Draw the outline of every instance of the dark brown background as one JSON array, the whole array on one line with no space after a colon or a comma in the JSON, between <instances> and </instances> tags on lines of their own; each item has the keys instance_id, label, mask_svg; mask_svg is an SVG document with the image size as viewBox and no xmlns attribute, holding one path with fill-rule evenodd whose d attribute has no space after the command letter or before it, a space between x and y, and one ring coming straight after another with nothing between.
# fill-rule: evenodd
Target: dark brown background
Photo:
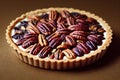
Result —
<instances>
[{"instance_id":1,"label":"dark brown background","mask_svg":"<svg viewBox=\"0 0 120 80\"><path fill-rule=\"evenodd\" d=\"M48 0L40 1L42 0L30 0L18 0L14 1L8 0L2 0L4 1L0 1L0 80L36 80L41 79L48 80L59 80L63 79L68 80L74 80L72 79L79 80L120 80L120 48L119 50L120 42L120 1L114 0L102 0L98 0L94 1L90 0ZM109 24L112 27L114 35L113 36L113 41L106 54L103 58L94 64L90 66L86 67L82 69L73 70L65 71L57 71L45 70L29 66L30 65L25 64L16 58L15 54L14 56L15 51L6 43L5 36L5 32L6 28L12 20L24 13L26 12L40 8L47 8L50 7L70 7L84 10L89 11L98 15L104 18Z\"/></svg>"}]
</instances>

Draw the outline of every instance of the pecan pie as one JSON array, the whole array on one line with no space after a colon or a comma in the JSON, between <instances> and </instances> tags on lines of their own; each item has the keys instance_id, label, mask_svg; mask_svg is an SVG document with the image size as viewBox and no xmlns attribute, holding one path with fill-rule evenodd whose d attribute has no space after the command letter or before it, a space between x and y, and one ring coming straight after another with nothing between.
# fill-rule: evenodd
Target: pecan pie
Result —
<instances>
[{"instance_id":1,"label":"pecan pie","mask_svg":"<svg viewBox=\"0 0 120 80\"><path fill-rule=\"evenodd\" d=\"M111 42L112 36L112 31L109 25L101 18L95 15L85 11L69 8L50 8L46 9L40 9L33 11L27 13L22 15L11 22L6 31L6 38L8 43L16 50L18 58L24 62L37 67L48 69L56 69L58 70L75 68L87 65L92 63L96 61L103 56L104 53Z\"/></svg>"}]
</instances>

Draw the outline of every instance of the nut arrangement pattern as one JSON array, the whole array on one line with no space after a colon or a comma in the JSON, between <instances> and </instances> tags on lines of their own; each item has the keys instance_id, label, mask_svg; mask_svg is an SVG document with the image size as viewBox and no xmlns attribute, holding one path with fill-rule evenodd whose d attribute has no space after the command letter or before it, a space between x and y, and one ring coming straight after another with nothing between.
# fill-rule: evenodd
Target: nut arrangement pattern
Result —
<instances>
[{"instance_id":1,"label":"nut arrangement pattern","mask_svg":"<svg viewBox=\"0 0 120 80\"><path fill-rule=\"evenodd\" d=\"M14 20L8 26L6 30L6 39L8 43L16 52L17 57L22 61L33 66L34 66L46 69L53 69L62 70L66 69L79 68L93 63L100 59L104 54L106 51L112 40L112 30L111 28L106 21L105 21L100 17L95 15L95 14L81 10L70 8L49 8L45 9L38 9L34 11L31 11L21 15L22 16L18 17Z\"/></svg>"},{"instance_id":2,"label":"nut arrangement pattern","mask_svg":"<svg viewBox=\"0 0 120 80\"><path fill-rule=\"evenodd\" d=\"M38 55L39 58L45 58L47 57L51 59L55 59L60 60L64 58L65 57L68 59L75 59L76 57L80 57L85 55L83 54L89 54L90 50L91 51L97 50L98 46L102 45L102 41L105 39L104 34L106 32L99 22L95 19L86 15L78 13L79 12L70 12L66 10L56 11L58 10L51 10L51 11L44 13L40 15L29 15L25 18L27 18L27 20L21 20L20 24L14 27L14 34L12 34L12 39L17 41L14 43L18 46L20 46L25 49L26 52L31 54L32 55Z\"/></svg>"}]
</instances>

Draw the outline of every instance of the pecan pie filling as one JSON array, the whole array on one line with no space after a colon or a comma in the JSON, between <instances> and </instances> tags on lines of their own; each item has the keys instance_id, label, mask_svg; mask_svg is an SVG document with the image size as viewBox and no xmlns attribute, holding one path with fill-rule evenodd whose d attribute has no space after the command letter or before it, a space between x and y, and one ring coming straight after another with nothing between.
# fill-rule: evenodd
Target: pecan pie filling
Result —
<instances>
[{"instance_id":1,"label":"pecan pie filling","mask_svg":"<svg viewBox=\"0 0 120 80\"><path fill-rule=\"evenodd\" d=\"M101 45L102 45L104 39L104 33L106 32L102 27L100 23L95 19L87 16L86 15L75 12L70 12L66 10L57 11L55 10L51 10L51 11L44 13L43 12L40 16L39 14L35 15L29 15L24 19L20 21L22 22L17 23L12 31L12 39L19 48L32 55L37 56L41 58L47 58L60 60L65 58L63 57L65 57L68 59L74 59L78 57L84 56L85 54L89 54L90 52L95 50Z\"/></svg>"}]
</instances>

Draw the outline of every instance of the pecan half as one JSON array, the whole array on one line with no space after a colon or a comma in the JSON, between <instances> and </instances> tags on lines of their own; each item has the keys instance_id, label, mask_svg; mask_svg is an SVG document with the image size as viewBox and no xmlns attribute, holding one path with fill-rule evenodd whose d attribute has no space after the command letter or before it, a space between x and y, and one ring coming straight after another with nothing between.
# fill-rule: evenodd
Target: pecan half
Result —
<instances>
[{"instance_id":1,"label":"pecan half","mask_svg":"<svg viewBox=\"0 0 120 80\"><path fill-rule=\"evenodd\" d=\"M89 30L96 31L97 31L98 27L95 25L93 25L89 27Z\"/></svg>"},{"instance_id":2,"label":"pecan half","mask_svg":"<svg viewBox=\"0 0 120 80\"><path fill-rule=\"evenodd\" d=\"M106 31L102 28L99 28L97 31L100 33L104 33Z\"/></svg>"},{"instance_id":3,"label":"pecan half","mask_svg":"<svg viewBox=\"0 0 120 80\"><path fill-rule=\"evenodd\" d=\"M59 29L56 31L60 34L69 34L71 31L67 28L61 28L63 29Z\"/></svg>"},{"instance_id":4,"label":"pecan half","mask_svg":"<svg viewBox=\"0 0 120 80\"><path fill-rule=\"evenodd\" d=\"M59 49L65 49L69 48L68 44L64 42L61 43L61 44L56 47Z\"/></svg>"},{"instance_id":5,"label":"pecan half","mask_svg":"<svg viewBox=\"0 0 120 80\"><path fill-rule=\"evenodd\" d=\"M32 45L30 46L23 50L28 53L29 53L33 47L35 45Z\"/></svg>"},{"instance_id":6,"label":"pecan half","mask_svg":"<svg viewBox=\"0 0 120 80\"><path fill-rule=\"evenodd\" d=\"M57 24L62 24L60 23L64 24L67 23L66 18L64 18L61 16L59 16L57 20Z\"/></svg>"},{"instance_id":7,"label":"pecan half","mask_svg":"<svg viewBox=\"0 0 120 80\"><path fill-rule=\"evenodd\" d=\"M71 36L77 39L83 40L87 39L85 38L87 35L88 34L84 31L72 31L74 32L70 33Z\"/></svg>"},{"instance_id":8,"label":"pecan half","mask_svg":"<svg viewBox=\"0 0 120 80\"><path fill-rule=\"evenodd\" d=\"M49 43L49 46L52 48L54 48L60 44L61 44L61 39L59 37L55 37L57 38L53 38Z\"/></svg>"},{"instance_id":9,"label":"pecan half","mask_svg":"<svg viewBox=\"0 0 120 80\"><path fill-rule=\"evenodd\" d=\"M31 23L30 22L26 29L27 31L31 33L35 33L39 34L40 33L36 26L35 26Z\"/></svg>"},{"instance_id":10,"label":"pecan half","mask_svg":"<svg viewBox=\"0 0 120 80\"><path fill-rule=\"evenodd\" d=\"M23 42L22 47L25 48L29 47L29 46L34 44L38 42L38 40L34 37L30 37L32 38L29 38Z\"/></svg>"},{"instance_id":11,"label":"pecan half","mask_svg":"<svg viewBox=\"0 0 120 80\"><path fill-rule=\"evenodd\" d=\"M103 44L102 43L102 40L96 35L91 35L87 36L87 39L94 42L95 43L99 45Z\"/></svg>"},{"instance_id":12,"label":"pecan half","mask_svg":"<svg viewBox=\"0 0 120 80\"><path fill-rule=\"evenodd\" d=\"M66 10L65 10L61 11L61 13L62 17L66 17L64 18L69 17L71 16L69 12Z\"/></svg>"},{"instance_id":13,"label":"pecan half","mask_svg":"<svg viewBox=\"0 0 120 80\"><path fill-rule=\"evenodd\" d=\"M39 44L42 46L46 46L48 43L44 35L43 34L39 34L38 39Z\"/></svg>"},{"instance_id":14,"label":"pecan half","mask_svg":"<svg viewBox=\"0 0 120 80\"><path fill-rule=\"evenodd\" d=\"M75 47L71 50L78 56L83 56L84 54L82 50L77 48L78 47Z\"/></svg>"},{"instance_id":15,"label":"pecan half","mask_svg":"<svg viewBox=\"0 0 120 80\"><path fill-rule=\"evenodd\" d=\"M85 25L81 23L75 25L71 25L67 28L69 29L75 31L73 30L78 31L82 31L80 30L84 31L88 31L88 26Z\"/></svg>"},{"instance_id":16,"label":"pecan half","mask_svg":"<svg viewBox=\"0 0 120 80\"><path fill-rule=\"evenodd\" d=\"M44 23L38 22L37 27L42 34L47 35L51 34L52 31L48 25Z\"/></svg>"},{"instance_id":17,"label":"pecan half","mask_svg":"<svg viewBox=\"0 0 120 80\"><path fill-rule=\"evenodd\" d=\"M49 21L48 24L51 28L53 32L55 31L57 27L55 22L53 21Z\"/></svg>"},{"instance_id":18,"label":"pecan half","mask_svg":"<svg viewBox=\"0 0 120 80\"><path fill-rule=\"evenodd\" d=\"M71 50L70 49L66 49L62 51L64 54L68 59L72 59L76 58L76 54Z\"/></svg>"},{"instance_id":19,"label":"pecan half","mask_svg":"<svg viewBox=\"0 0 120 80\"><path fill-rule=\"evenodd\" d=\"M88 45L89 49L93 50L97 49L97 45L92 41L87 41L86 44L87 47Z\"/></svg>"},{"instance_id":20,"label":"pecan half","mask_svg":"<svg viewBox=\"0 0 120 80\"><path fill-rule=\"evenodd\" d=\"M76 44L75 40L72 36L68 35L65 37L67 43L69 44L67 45L73 46L77 45Z\"/></svg>"},{"instance_id":21,"label":"pecan half","mask_svg":"<svg viewBox=\"0 0 120 80\"><path fill-rule=\"evenodd\" d=\"M66 27L65 25L61 23L62 24L57 24L57 29L67 28Z\"/></svg>"},{"instance_id":22,"label":"pecan half","mask_svg":"<svg viewBox=\"0 0 120 80\"><path fill-rule=\"evenodd\" d=\"M70 17L67 17L66 20L68 25L74 25L75 23L75 22L74 18Z\"/></svg>"},{"instance_id":23,"label":"pecan half","mask_svg":"<svg viewBox=\"0 0 120 80\"><path fill-rule=\"evenodd\" d=\"M51 40L59 36L59 34L57 33L52 33L52 34L46 37L46 38L50 43L51 41Z\"/></svg>"},{"instance_id":24,"label":"pecan half","mask_svg":"<svg viewBox=\"0 0 120 80\"><path fill-rule=\"evenodd\" d=\"M97 22L98 21L93 18L88 17L86 20L87 21L91 24L100 24Z\"/></svg>"},{"instance_id":25,"label":"pecan half","mask_svg":"<svg viewBox=\"0 0 120 80\"><path fill-rule=\"evenodd\" d=\"M38 34L32 33L26 33L24 36L25 39L29 39L27 38L33 37L37 38Z\"/></svg>"},{"instance_id":26,"label":"pecan half","mask_svg":"<svg viewBox=\"0 0 120 80\"><path fill-rule=\"evenodd\" d=\"M50 56L51 59L55 59L54 58L59 60L62 59L63 59L64 55L62 52L62 50L58 49L57 48L54 52L54 54L53 52Z\"/></svg>"},{"instance_id":27,"label":"pecan half","mask_svg":"<svg viewBox=\"0 0 120 80\"><path fill-rule=\"evenodd\" d=\"M26 42L26 39L24 38L19 40L15 43L19 46L22 45L25 40Z\"/></svg>"},{"instance_id":28,"label":"pecan half","mask_svg":"<svg viewBox=\"0 0 120 80\"><path fill-rule=\"evenodd\" d=\"M40 58L44 58L47 57L51 50L52 49L48 46L46 46L42 48L38 54L38 55Z\"/></svg>"},{"instance_id":29,"label":"pecan half","mask_svg":"<svg viewBox=\"0 0 120 80\"><path fill-rule=\"evenodd\" d=\"M80 42L77 44L77 48L81 50L81 52L82 50L84 54L86 54L90 52L89 48L88 48L84 42Z\"/></svg>"},{"instance_id":30,"label":"pecan half","mask_svg":"<svg viewBox=\"0 0 120 80\"><path fill-rule=\"evenodd\" d=\"M30 51L30 54L36 55L40 52L41 48L40 44L35 44Z\"/></svg>"},{"instance_id":31,"label":"pecan half","mask_svg":"<svg viewBox=\"0 0 120 80\"><path fill-rule=\"evenodd\" d=\"M49 20L56 20L58 15L58 12L54 10L51 10L49 13Z\"/></svg>"}]
</instances>

